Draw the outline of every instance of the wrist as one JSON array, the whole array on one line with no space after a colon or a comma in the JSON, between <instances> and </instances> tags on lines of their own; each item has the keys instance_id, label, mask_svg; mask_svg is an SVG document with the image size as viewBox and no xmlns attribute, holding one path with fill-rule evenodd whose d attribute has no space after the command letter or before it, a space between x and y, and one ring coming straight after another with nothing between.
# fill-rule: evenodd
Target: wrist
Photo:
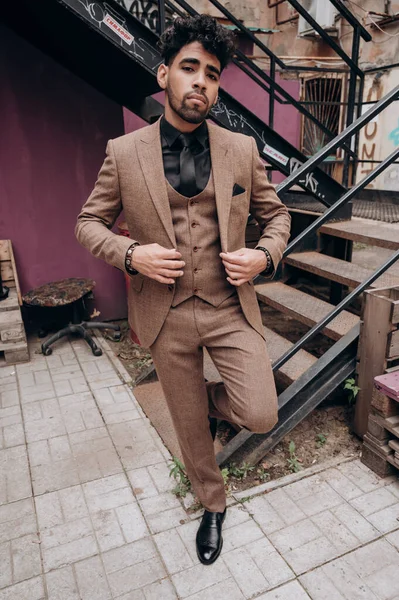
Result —
<instances>
[{"instance_id":1,"label":"wrist","mask_svg":"<svg viewBox=\"0 0 399 600\"><path fill-rule=\"evenodd\" d=\"M136 275L139 273L133 266L133 253L136 247L140 245L138 242L134 242L128 249L125 256L125 268L126 272L130 275Z\"/></svg>"},{"instance_id":2,"label":"wrist","mask_svg":"<svg viewBox=\"0 0 399 600\"><path fill-rule=\"evenodd\" d=\"M266 260L266 264L265 268L261 271L261 274L266 276L272 273L274 269L273 261L270 252L265 248L261 246L259 246L255 248L255 249L263 252Z\"/></svg>"}]
</instances>

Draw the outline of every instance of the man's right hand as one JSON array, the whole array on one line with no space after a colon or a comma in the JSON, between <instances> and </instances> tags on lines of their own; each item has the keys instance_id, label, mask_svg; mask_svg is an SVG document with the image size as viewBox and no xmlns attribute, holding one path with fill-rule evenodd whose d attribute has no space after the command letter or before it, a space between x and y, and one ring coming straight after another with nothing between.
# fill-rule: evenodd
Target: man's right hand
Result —
<instances>
[{"instance_id":1,"label":"man's right hand","mask_svg":"<svg viewBox=\"0 0 399 600\"><path fill-rule=\"evenodd\" d=\"M132 267L144 275L161 283L168 284L174 284L176 278L180 277L184 274L182 270L186 263L181 260L181 254L175 249L167 249L156 243L137 246L134 250L132 257Z\"/></svg>"}]
</instances>

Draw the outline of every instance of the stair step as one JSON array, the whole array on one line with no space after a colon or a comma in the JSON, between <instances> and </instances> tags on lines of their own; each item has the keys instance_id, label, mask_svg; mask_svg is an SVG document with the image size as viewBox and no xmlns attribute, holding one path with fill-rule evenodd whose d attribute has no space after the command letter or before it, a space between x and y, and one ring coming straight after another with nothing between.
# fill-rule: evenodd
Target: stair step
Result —
<instances>
[{"instance_id":1,"label":"stair step","mask_svg":"<svg viewBox=\"0 0 399 600\"><path fill-rule=\"evenodd\" d=\"M360 219L354 218L348 221L329 223L325 224L320 228L319 233L363 243L374 246L377 246L393 250L399 250L399 238L398 231L392 228L380 225L376 222L366 222Z\"/></svg>"},{"instance_id":2,"label":"stair step","mask_svg":"<svg viewBox=\"0 0 399 600\"><path fill-rule=\"evenodd\" d=\"M285 260L286 264L306 271L351 287L356 287L374 273L374 269L368 269L355 264L332 257L316 252L304 252L302 253L291 253ZM370 287L390 287L399 285L399 277L386 273L375 281Z\"/></svg>"},{"instance_id":3,"label":"stair step","mask_svg":"<svg viewBox=\"0 0 399 600\"><path fill-rule=\"evenodd\" d=\"M297 379L309 368L317 361L316 357L306 351L301 349L284 365L278 370L278 376L282 383L287 386ZM282 355L294 345L291 342L265 326L263 327L265 336L267 349L272 363L276 361Z\"/></svg>"},{"instance_id":4,"label":"stair step","mask_svg":"<svg viewBox=\"0 0 399 600\"><path fill-rule=\"evenodd\" d=\"M259 300L270 306L311 327L322 320L334 307L334 306L324 301L287 285L281 282L274 282L263 284L255 285L255 289ZM336 341L342 337L356 325L360 318L346 311L342 311L341 314L328 324L322 331L323 334Z\"/></svg>"}]
</instances>

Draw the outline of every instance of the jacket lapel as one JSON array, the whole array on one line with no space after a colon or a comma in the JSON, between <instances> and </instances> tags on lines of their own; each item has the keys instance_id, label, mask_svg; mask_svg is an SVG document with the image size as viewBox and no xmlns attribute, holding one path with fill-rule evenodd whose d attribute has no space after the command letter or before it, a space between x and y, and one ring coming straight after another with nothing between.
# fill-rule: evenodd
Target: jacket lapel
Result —
<instances>
[{"instance_id":1,"label":"jacket lapel","mask_svg":"<svg viewBox=\"0 0 399 600\"><path fill-rule=\"evenodd\" d=\"M228 252L228 223L232 198L233 180L233 167L230 160L228 143L220 140L220 128L208 122L208 128L213 177L214 181L215 195L219 225L221 245L222 251Z\"/></svg>"},{"instance_id":2,"label":"jacket lapel","mask_svg":"<svg viewBox=\"0 0 399 600\"><path fill-rule=\"evenodd\" d=\"M143 129L138 144L138 154L141 167L150 195L163 225L174 248L176 248L176 240L173 225L164 171L160 135L160 119L155 124Z\"/></svg>"}]
</instances>

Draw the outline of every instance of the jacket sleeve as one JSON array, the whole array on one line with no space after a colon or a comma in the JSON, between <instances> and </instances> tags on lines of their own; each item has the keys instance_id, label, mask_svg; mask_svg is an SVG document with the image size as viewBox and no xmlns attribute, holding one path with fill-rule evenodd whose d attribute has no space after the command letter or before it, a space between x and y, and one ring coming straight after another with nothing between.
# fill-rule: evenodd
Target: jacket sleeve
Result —
<instances>
[{"instance_id":1,"label":"jacket sleeve","mask_svg":"<svg viewBox=\"0 0 399 600\"><path fill-rule=\"evenodd\" d=\"M98 175L94 188L78 216L75 230L75 234L79 242L95 256L120 269L125 271L125 257L127 250L135 240L115 234L111 230L123 207L120 195L119 180L112 139L107 143L106 157Z\"/></svg>"},{"instance_id":2,"label":"jacket sleeve","mask_svg":"<svg viewBox=\"0 0 399 600\"><path fill-rule=\"evenodd\" d=\"M270 276L273 276L278 265L282 257L283 252L286 247L290 234L290 230L291 218L287 208L278 197L273 186L268 182L264 166L260 158L255 139L251 137L252 147L252 184L250 206L251 215L255 218L260 227L261 233L258 245L266 248L269 252L273 261L274 271Z\"/></svg>"}]
</instances>

